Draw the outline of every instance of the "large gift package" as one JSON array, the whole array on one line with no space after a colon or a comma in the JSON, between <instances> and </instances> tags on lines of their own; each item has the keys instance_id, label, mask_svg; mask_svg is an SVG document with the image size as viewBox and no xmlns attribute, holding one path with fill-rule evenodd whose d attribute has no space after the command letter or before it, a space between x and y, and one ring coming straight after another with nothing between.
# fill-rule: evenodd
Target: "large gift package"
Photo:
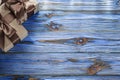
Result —
<instances>
[{"instance_id":1,"label":"large gift package","mask_svg":"<svg viewBox=\"0 0 120 80\"><path fill-rule=\"evenodd\" d=\"M38 11L38 6L39 6L36 0L0 0L0 49L2 49L2 51L6 52L12 48L14 47L14 45L22 40L28 35L28 31L26 30L22 24L23 22L27 20L27 18Z\"/></svg>"}]
</instances>

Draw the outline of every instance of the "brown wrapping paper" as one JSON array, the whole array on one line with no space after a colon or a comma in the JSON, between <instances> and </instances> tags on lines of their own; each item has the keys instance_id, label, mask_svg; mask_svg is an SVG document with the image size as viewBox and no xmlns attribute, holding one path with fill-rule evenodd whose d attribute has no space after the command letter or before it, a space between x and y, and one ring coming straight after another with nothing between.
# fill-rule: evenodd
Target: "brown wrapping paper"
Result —
<instances>
[{"instance_id":1,"label":"brown wrapping paper","mask_svg":"<svg viewBox=\"0 0 120 80\"><path fill-rule=\"evenodd\" d=\"M19 42L19 41L24 39L27 35L28 33L24 27L20 24L19 23L19 22L11 12L5 5L6 4L2 4L0 7L0 14L2 18L0 18L1 19L0 24L1 24L0 27L0 48L4 51L6 52L13 47L15 43Z\"/></svg>"}]
</instances>

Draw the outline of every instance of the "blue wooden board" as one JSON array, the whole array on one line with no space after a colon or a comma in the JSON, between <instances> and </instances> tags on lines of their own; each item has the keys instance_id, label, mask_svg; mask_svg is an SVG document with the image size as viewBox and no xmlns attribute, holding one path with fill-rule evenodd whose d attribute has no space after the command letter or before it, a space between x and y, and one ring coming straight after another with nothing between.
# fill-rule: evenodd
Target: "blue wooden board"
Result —
<instances>
[{"instance_id":1,"label":"blue wooden board","mask_svg":"<svg viewBox=\"0 0 120 80\"><path fill-rule=\"evenodd\" d=\"M18 44L6 54L2 54L2 52L0 52L0 74L16 75L39 75L35 77L44 76L63 76L62 80L66 76L70 76L74 77L75 75L76 79L74 80L100 80L119 80L120 70L120 36L119 31L120 33L120 6L116 4L117 0L83 0L39 0L40 4L40 11L36 14L32 16L23 24L25 27L29 32L29 33L28 37ZM101 59L106 61L111 65L112 69L106 69L101 71L97 73L98 77L94 76L89 77L87 73L86 75L86 69L93 63L90 58L101 58ZM78 45L74 42L76 38L82 38L80 37L89 38L88 42L86 44L82 45ZM63 25L59 27L57 31L46 26L49 25L51 21L58 24ZM72 62L68 61L68 58L78 59L80 61L78 62ZM50 13L55 14L50 18L45 15L48 14ZM11 78L12 77L0 77L1 80L3 79L3 80ZM85 75L81 77L79 77L81 75ZM106 79L104 76L107 75ZM49 78L48 80L52 79L53 78ZM111 76L113 75L118 75L116 76ZM104 75L102 78L101 75Z\"/></svg>"}]
</instances>

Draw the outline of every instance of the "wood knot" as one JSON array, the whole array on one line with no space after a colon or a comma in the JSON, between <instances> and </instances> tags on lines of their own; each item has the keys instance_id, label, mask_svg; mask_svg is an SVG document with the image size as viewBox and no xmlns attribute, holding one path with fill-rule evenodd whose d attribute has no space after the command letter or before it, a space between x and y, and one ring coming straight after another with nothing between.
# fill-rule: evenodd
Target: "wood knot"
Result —
<instances>
[{"instance_id":1,"label":"wood knot","mask_svg":"<svg viewBox=\"0 0 120 80\"><path fill-rule=\"evenodd\" d=\"M99 59L97 59L94 63L94 64L89 67L88 68L87 73L90 75L94 75L98 72L106 68L110 68L110 65L104 61L103 61Z\"/></svg>"},{"instance_id":2,"label":"wood knot","mask_svg":"<svg viewBox=\"0 0 120 80\"><path fill-rule=\"evenodd\" d=\"M75 44L79 45L83 45L87 43L88 42L88 38L76 38L75 40Z\"/></svg>"},{"instance_id":3,"label":"wood knot","mask_svg":"<svg viewBox=\"0 0 120 80\"><path fill-rule=\"evenodd\" d=\"M45 16L49 18L50 18L54 16L56 14L52 13L45 14Z\"/></svg>"},{"instance_id":4,"label":"wood knot","mask_svg":"<svg viewBox=\"0 0 120 80\"><path fill-rule=\"evenodd\" d=\"M78 59L70 58L69 57L68 61L73 62L78 62L79 60Z\"/></svg>"},{"instance_id":5,"label":"wood knot","mask_svg":"<svg viewBox=\"0 0 120 80\"><path fill-rule=\"evenodd\" d=\"M59 29L62 25L60 24L54 23L52 20L49 25L48 23L47 26L50 30L58 31Z\"/></svg>"}]
</instances>

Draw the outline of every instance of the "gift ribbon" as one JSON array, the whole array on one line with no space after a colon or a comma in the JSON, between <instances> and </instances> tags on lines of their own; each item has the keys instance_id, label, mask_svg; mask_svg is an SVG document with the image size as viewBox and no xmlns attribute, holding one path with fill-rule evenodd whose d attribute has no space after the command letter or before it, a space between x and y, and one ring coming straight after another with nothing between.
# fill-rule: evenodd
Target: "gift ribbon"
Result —
<instances>
[{"instance_id":1,"label":"gift ribbon","mask_svg":"<svg viewBox=\"0 0 120 80\"><path fill-rule=\"evenodd\" d=\"M6 42L5 41L5 37L6 35L8 39L14 44L18 43L20 40L20 39L17 34L15 29L10 26L0 15L0 47L3 51L5 47L6 46L4 46Z\"/></svg>"},{"instance_id":2,"label":"gift ribbon","mask_svg":"<svg viewBox=\"0 0 120 80\"><path fill-rule=\"evenodd\" d=\"M29 18L32 14L34 14L34 10L36 9L35 5L30 5L27 9L27 14Z\"/></svg>"},{"instance_id":3,"label":"gift ribbon","mask_svg":"<svg viewBox=\"0 0 120 80\"><path fill-rule=\"evenodd\" d=\"M24 1L25 2L29 0L8 0L6 3L6 7L8 7L17 19L22 23L22 21L20 19L25 16L26 12Z\"/></svg>"}]
</instances>

